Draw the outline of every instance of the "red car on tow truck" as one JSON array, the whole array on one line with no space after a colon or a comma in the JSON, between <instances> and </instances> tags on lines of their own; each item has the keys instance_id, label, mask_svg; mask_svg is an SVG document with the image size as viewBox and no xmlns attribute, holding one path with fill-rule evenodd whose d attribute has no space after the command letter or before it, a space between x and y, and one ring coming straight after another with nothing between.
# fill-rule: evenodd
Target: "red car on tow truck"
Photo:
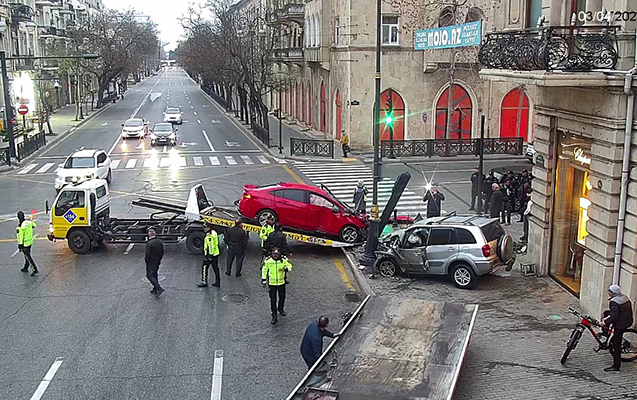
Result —
<instances>
[{"instance_id":1,"label":"red car on tow truck","mask_svg":"<svg viewBox=\"0 0 637 400\"><path fill-rule=\"evenodd\" d=\"M289 230L314 235L320 234L330 238L335 238L346 243L357 243L363 241L367 235L367 226L366 215L356 215L353 209L343 204L326 190L311 185L295 183L279 183L265 186L244 185L244 193L238 204L239 213L245 217L255 221L262 226L267 220L271 216Z\"/></svg>"}]
</instances>

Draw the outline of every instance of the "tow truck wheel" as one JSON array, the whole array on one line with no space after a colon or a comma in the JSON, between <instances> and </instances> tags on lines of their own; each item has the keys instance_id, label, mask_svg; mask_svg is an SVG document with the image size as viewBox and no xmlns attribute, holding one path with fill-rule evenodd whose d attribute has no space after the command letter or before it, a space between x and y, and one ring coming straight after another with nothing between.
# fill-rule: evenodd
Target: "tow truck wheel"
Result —
<instances>
[{"instance_id":1,"label":"tow truck wheel","mask_svg":"<svg viewBox=\"0 0 637 400\"><path fill-rule=\"evenodd\" d=\"M91 249L91 241L87 233L81 230L76 229L70 232L67 238L69 247L74 253L79 254L87 254Z\"/></svg>"},{"instance_id":2,"label":"tow truck wheel","mask_svg":"<svg viewBox=\"0 0 637 400\"><path fill-rule=\"evenodd\" d=\"M267 209L263 209L257 213L256 218L256 219L261 227L262 226L266 223L269 218L271 218L276 222L274 223L278 222L278 218L277 214L273 210Z\"/></svg>"},{"instance_id":3,"label":"tow truck wheel","mask_svg":"<svg viewBox=\"0 0 637 400\"><path fill-rule=\"evenodd\" d=\"M204 253L204 245L205 233L202 231L191 231L188 235L186 239L186 246L189 253L195 255L200 255Z\"/></svg>"},{"instance_id":4,"label":"tow truck wheel","mask_svg":"<svg viewBox=\"0 0 637 400\"><path fill-rule=\"evenodd\" d=\"M346 226L342 228L340 233L339 236L340 240L347 243L356 243L358 240L360 235L359 231L355 226L351 225L346 225Z\"/></svg>"}]
</instances>

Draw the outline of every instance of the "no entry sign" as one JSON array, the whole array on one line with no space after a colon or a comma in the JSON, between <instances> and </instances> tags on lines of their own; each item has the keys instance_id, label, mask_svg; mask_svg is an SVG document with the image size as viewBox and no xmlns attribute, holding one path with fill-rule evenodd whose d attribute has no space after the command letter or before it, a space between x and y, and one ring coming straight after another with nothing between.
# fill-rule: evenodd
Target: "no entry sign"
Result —
<instances>
[{"instance_id":1,"label":"no entry sign","mask_svg":"<svg viewBox=\"0 0 637 400\"><path fill-rule=\"evenodd\" d=\"M18 107L18 112L22 115L26 115L29 111L28 105L22 104Z\"/></svg>"}]
</instances>

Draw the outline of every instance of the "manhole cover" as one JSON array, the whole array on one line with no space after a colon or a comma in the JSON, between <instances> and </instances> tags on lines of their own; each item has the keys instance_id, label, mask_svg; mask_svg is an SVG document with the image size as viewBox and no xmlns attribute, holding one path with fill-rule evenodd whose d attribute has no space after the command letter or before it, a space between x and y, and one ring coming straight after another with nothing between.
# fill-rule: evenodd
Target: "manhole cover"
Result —
<instances>
[{"instance_id":1,"label":"manhole cover","mask_svg":"<svg viewBox=\"0 0 637 400\"><path fill-rule=\"evenodd\" d=\"M346 301L349 302L357 303L362 301L363 300L361 295L357 292L348 292L344 294Z\"/></svg>"},{"instance_id":2,"label":"manhole cover","mask_svg":"<svg viewBox=\"0 0 637 400\"><path fill-rule=\"evenodd\" d=\"M547 319L554 321L564 320L563 316L555 314L551 314L553 315L549 315L548 314Z\"/></svg>"},{"instance_id":3,"label":"manhole cover","mask_svg":"<svg viewBox=\"0 0 637 400\"><path fill-rule=\"evenodd\" d=\"M248 296L247 296L240 294L230 294L222 297L222 300L227 302L234 303L242 303L248 300Z\"/></svg>"},{"instance_id":4,"label":"manhole cover","mask_svg":"<svg viewBox=\"0 0 637 400\"><path fill-rule=\"evenodd\" d=\"M164 281L166 278L166 276L164 275L159 274L158 277L158 281ZM148 279L145 277L143 277L142 280L143 282L150 283Z\"/></svg>"}]
</instances>

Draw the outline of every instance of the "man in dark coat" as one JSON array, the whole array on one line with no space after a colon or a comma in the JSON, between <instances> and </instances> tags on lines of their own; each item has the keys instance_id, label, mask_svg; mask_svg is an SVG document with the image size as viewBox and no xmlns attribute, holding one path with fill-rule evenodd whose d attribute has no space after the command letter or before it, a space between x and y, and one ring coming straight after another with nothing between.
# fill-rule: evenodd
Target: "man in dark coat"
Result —
<instances>
[{"instance_id":1,"label":"man in dark coat","mask_svg":"<svg viewBox=\"0 0 637 400\"><path fill-rule=\"evenodd\" d=\"M492 187L491 193L492 191L491 197L489 201L489 209L491 218L496 218L500 219L500 215L502 211L503 205L503 201L504 195L497 183L493 183L491 189Z\"/></svg>"},{"instance_id":2,"label":"man in dark coat","mask_svg":"<svg viewBox=\"0 0 637 400\"><path fill-rule=\"evenodd\" d=\"M301 354L309 370L320 357L322 353L323 339L324 336L334 338L338 336L327 330L329 323L329 318L326 316L321 316L317 321L313 321L306 329L300 349Z\"/></svg>"},{"instance_id":3,"label":"man in dark coat","mask_svg":"<svg viewBox=\"0 0 637 400\"><path fill-rule=\"evenodd\" d=\"M440 193L437 187L433 186L430 190L425 193L423 200L427 205L427 218L437 217L441 215L441 202L445 200L444 194Z\"/></svg>"},{"instance_id":4,"label":"man in dark coat","mask_svg":"<svg viewBox=\"0 0 637 400\"><path fill-rule=\"evenodd\" d=\"M488 210L490 209L489 204L493 191L492 187L493 183L497 183L498 182L494 175L494 171L490 171L488 176L485 179L483 185L483 192L485 196L485 209Z\"/></svg>"},{"instance_id":5,"label":"man in dark coat","mask_svg":"<svg viewBox=\"0 0 637 400\"><path fill-rule=\"evenodd\" d=\"M279 223L274 224L274 232L270 233L264 244L264 247L267 251L269 256L274 248L279 249L282 255L289 257L290 255L289 247L287 241L282 225Z\"/></svg>"},{"instance_id":6,"label":"man in dark coat","mask_svg":"<svg viewBox=\"0 0 637 400\"><path fill-rule=\"evenodd\" d=\"M471 206L469 210L475 210L475 203L478 196L478 190L480 178L479 169L477 165L471 175ZM483 173L481 178L484 183L485 177ZM482 209L481 205L478 205L478 209Z\"/></svg>"},{"instance_id":7,"label":"man in dark coat","mask_svg":"<svg viewBox=\"0 0 637 400\"><path fill-rule=\"evenodd\" d=\"M604 369L604 371L619 371L621 366L621 347L623 336L626 330L633 325L633 313L630 299L625 295L621 293L621 288L617 285L611 285L608 290L610 313L605 313L606 317L602 321L601 326L606 327L612 325L614 330L612 338L613 358L613 366Z\"/></svg>"},{"instance_id":8,"label":"man in dark coat","mask_svg":"<svg viewBox=\"0 0 637 400\"><path fill-rule=\"evenodd\" d=\"M225 273L227 275L231 275L232 264L236 257L236 272L235 276L237 277L241 276L242 267L245 256L245 251L247 247L248 239L248 234L242 227L242 219L240 218L235 221L235 226L227 230L225 236L225 241L228 247L227 266Z\"/></svg>"},{"instance_id":9,"label":"man in dark coat","mask_svg":"<svg viewBox=\"0 0 637 400\"><path fill-rule=\"evenodd\" d=\"M146 277L153 286L153 288L150 292L158 297L165 291L159 284L158 273L159 267L164 254L164 250L163 243L160 239L156 237L156 230L152 227L148 229L148 240L146 246L145 256L146 270Z\"/></svg>"}]
</instances>

